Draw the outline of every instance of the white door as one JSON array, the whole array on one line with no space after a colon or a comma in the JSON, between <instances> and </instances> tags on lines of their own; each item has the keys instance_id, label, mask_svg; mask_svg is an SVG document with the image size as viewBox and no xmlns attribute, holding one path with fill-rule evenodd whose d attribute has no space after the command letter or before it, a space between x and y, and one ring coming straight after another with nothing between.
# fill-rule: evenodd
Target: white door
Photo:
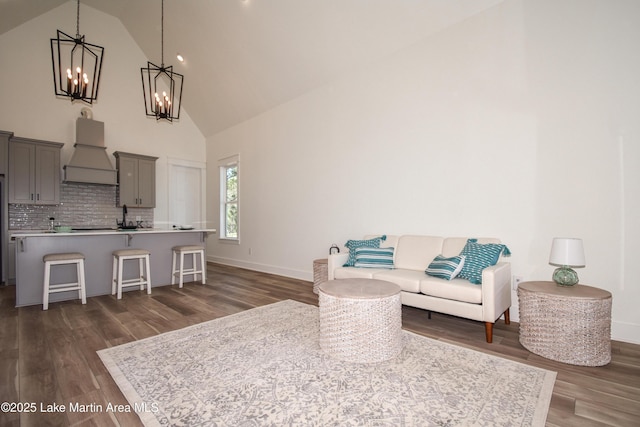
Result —
<instances>
[{"instance_id":1,"label":"white door","mask_svg":"<svg viewBox=\"0 0 640 427\"><path fill-rule=\"evenodd\" d=\"M197 228L201 228L205 226L206 211L205 210L205 187L206 165L198 162L169 159L169 218L171 225L182 226L192 226Z\"/></svg>"}]
</instances>

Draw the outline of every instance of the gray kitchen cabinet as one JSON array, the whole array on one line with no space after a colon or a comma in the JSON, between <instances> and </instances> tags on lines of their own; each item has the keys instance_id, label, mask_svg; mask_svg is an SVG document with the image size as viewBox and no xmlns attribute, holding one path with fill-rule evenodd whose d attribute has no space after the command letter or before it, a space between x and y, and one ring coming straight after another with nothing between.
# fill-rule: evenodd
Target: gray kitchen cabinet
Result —
<instances>
[{"instance_id":1,"label":"gray kitchen cabinet","mask_svg":"<svg viewBox=\"0 0 640 427\"><path fill-rule=\"evenodd\" d=\"M8 156L8 143L13 134L12 132L2 131L0 129L0 175L7 175L8 160L7 162Z\"/></svg>"},{"instance_id":2,"label":"gray kitchen cabinet","mask_svg":"<svg viewBox=\"0 0 640 427\"><path fill-rule=\"evenodd\" d=\"M155 164L157 157L121 152L117 151L112 154L116 157L116 167L118 171L119 194L118 201L118 206L126 205L130 207L151 208L155 208Z\"/></svg>"},{"instance_id":3,"label":"gray kitchen cabinet","mask_svg":"<svg viewBox=\"0 0 640 427\"><path fill-rule=\"evenodd\" d=\"M7 244L7 261L6 266L7 270L5 274L6 274L6 284L15 284L16 272L16 241L9 241Z\"/></svg>"},{"instance_id":4,"label":"gray kitchen cabinet","mask_svg":"<svg viewBox=\"0 0 640 427\"><path fill-rule=\"evenodd\" d=\"M65 144L18 137L12 137L9 142L9 159L8 202L16 204L28 204L51 205L59 204L60 196L60 151Z\"/></svg>"}]
</instances>

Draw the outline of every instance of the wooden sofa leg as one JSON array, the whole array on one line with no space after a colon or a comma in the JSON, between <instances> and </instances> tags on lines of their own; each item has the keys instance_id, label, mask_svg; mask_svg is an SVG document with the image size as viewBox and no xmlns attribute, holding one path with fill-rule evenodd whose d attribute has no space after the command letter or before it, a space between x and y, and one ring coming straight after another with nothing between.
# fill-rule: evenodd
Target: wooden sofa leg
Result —
<instances>
[{"instance_id":1,"label":"wooden sofa leg","mask_svg":"<svg viewBox=\"0 0 640 427\"><path fill-rule=\"evenodd\" d=\"M510 314L509 307L504 313L505 324L509 325L510 323Z\"/></svg>"},{"instance_id":2,"label":"wooden sofa leg","mask_svg":"<svg viewBox=\"0 0 640 427\"><path fill-rule=\"evenodd\" d=\"M493 331L493 323L489 322L485 322L485 326L486 338L487 343L492 343Z\"/></svg>"}]
</instances>

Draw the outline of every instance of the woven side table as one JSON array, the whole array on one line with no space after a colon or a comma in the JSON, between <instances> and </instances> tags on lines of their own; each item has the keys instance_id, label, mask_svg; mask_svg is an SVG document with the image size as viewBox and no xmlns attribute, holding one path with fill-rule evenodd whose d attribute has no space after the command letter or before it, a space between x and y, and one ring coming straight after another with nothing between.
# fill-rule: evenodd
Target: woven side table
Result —
<instances>
[{"instance_id":1,"label":"woven side table","mask_svg":"<svg viewBox=\"0 0 640 427\"><path fill-rule=\"evenodd\" d=\"M611 359L611 293L591 286L579 285L565 287L557 285L553 282L522 282L518 288L520 315L520 343L531 352L552 360L574 365L587 366L600 366L608 364Z\"/></svg>"},{"instance_id":2,"label":"woven side table","mask_svg":"<svg viewBox=\"0 0 640 427\"><path fill-rule=\"evenodd\" d=\"M400 287L393 283L374 279L343 279L323 282L319 287L319 318L320 324L319 345L326 353L340 360L362 363L375 363L390 359L398 355L404 346L402 331Z\"/></svg>"},{"instance_id":3,"label":"woven side table","mask_svg":"<svg viewBox=\"0 0 640 427\"><path fill-rule=\"evenodd\" d=\"M328 259L317 259L313 261L313 292L318 294L318 288L320 284L328 279Z\"/></svg>"}]
</instances>

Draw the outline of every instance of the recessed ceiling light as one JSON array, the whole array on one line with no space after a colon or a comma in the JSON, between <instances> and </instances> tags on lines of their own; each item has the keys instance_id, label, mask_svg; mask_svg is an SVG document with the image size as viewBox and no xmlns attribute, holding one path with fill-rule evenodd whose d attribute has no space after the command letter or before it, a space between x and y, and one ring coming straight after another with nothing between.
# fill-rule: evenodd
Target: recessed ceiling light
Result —
<instances>
[{"instance_id":1,"label":"recessed ceiling light","mask_svg":"<svg viewBox=\"0 0 640 427\"><path fill-rule=\"evenodd\" d=\"M182 55L178 53L177 55L177 59L181 62L184 62L184 59Z\"/></svg>"}]
</instances>

